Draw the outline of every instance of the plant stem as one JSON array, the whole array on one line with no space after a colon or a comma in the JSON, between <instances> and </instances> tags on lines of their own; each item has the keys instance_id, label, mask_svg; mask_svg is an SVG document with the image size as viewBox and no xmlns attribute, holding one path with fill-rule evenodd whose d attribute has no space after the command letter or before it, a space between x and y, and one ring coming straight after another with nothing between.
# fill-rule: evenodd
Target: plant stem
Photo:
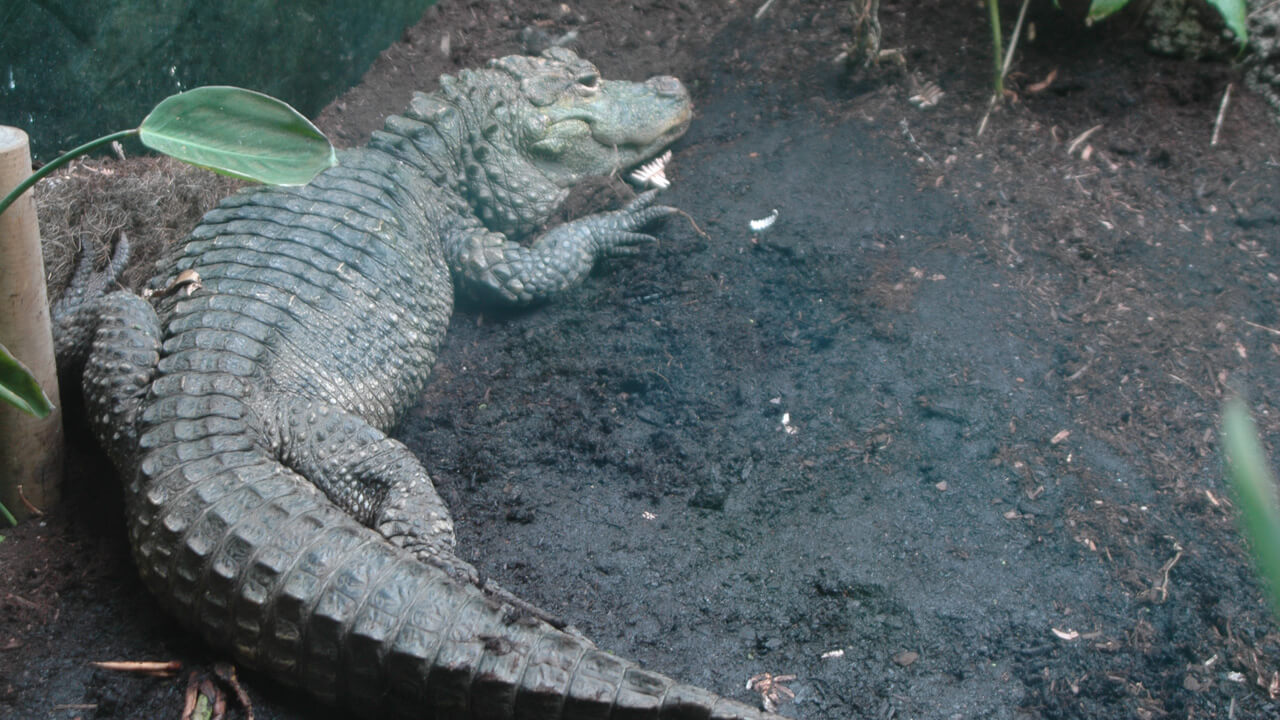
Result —
<instances>
[{"instance_id":1,"label":"plant stem","mask_svg":"<svg viewBox=\"0 0 1280 720\"><path fill-rule=\"evenodd\" d=\"M42 167L31 175L0 201L0 215L4 212L14 201L41 179L73 159L115 141L137 135L139 131L137 128L114 133L88 142L60 156Z\"/></svg>"},{"instance_id":2,"label":"plant stem","mask_svg":"<svg viewBox=\"0 0 1280 720\"><path fill-rule=\"evenodd\" d=\"M1002 61L1003 52L1002 45L1002 34L998 4L998 0L986 0L989 11L993 40L993 48L995 87L996 97L1003 97L1003 79L1004 75Z\"/></svg>"},{"instance_id":3,"label":"plant stem","mask_svg":"<svg viewBox=\"0 0 1280 720\"><path fill-rule=\"evenodd\" d=\"M0 516L12 526L16 526L18 524L16 519L4 505L3 503L0 503Z\"/></svg>"}]
</instances>

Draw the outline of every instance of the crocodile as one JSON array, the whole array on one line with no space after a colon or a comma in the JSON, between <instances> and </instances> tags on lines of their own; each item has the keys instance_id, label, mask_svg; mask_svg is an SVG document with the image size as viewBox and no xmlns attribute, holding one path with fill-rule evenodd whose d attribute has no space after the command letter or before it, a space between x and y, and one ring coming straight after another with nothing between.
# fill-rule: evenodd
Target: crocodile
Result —
<instances>
[{"instance_id":1,"label":"crocodile","mask_svg":"<svg viewBox=\"0 0 1280 720\"><path fill-rule=\"evenodd\" d=\"M168 613L240 663L364 717L543 720L577 718L701 718L759 720L781 717L647 670L602 649L486 580L455 553L451 516L417 457L387 434L424 389L458 292L481 303L537 304L582 281L600 259L634 254L655 239L643 229L676 210L656 203L653 189L618 210L600 212L540 230L577 182L643 163L684 133L692 116L690 93L675 77L657 76L642 82L605 81L595 67L568 49L554 48L538 56L508 56L440 80L438 91L415 94L407 110L304 187L250 187L221 201L159 267L146 298L123 290L105 291L128 248L119 242L112 265L100 273L84 262L54 312L59 356L82 385L87 422L122 478L131 552L144 583Z\"/></svg>"}]
</instances>

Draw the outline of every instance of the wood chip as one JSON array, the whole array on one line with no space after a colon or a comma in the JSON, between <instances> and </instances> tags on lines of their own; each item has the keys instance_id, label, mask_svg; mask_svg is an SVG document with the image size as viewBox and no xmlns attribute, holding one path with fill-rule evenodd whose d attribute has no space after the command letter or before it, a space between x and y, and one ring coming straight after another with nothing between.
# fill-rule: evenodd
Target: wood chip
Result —
<instances>
[{"instance_id":1,"label":"wood chip","mask_svg":"<svg viewBox=\"0 0 1280 720\"><path fill-rule=\"evenodd\" d=\"M1056 628L1051 628L1053 634L1063 641L1073 641L1079 638L1080 634L1076 631L1068 629L1069 630L1063 630Z\"/></svg>"}]
</instances>

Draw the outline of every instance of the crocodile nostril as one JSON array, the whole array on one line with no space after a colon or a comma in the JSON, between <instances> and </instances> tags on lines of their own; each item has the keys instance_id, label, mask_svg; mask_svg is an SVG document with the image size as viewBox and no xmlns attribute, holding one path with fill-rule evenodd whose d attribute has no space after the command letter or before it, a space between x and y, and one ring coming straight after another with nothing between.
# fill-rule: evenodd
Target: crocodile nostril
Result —
<instances>
[{"instance_id":1,"label":"crocodile nostril","mask_svg":"<svg viewBox=\"0 0 1280 720\"><path fill-rule=\"evenodd\" d=\"M672 76L656 76L649 79L646 84L648 85L660 95L669 96L680 96L688 94L682 83L676 78Z\"/></svg>"}]
</instances>

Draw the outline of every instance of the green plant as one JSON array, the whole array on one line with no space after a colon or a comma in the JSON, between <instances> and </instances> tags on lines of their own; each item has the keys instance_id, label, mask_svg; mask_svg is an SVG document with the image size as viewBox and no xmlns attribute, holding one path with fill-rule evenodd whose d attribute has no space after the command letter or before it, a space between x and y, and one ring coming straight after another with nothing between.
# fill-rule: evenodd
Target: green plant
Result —
<instances>
[{"instance_id":1,"label":"green plant","mask_svg":"<svg viewBox=\"0 0 1280 720\"><path fill-rule=\"evenodd\" d=\"M46 418L53 409L50 401L26 367L9 353L6 347L0 342L0 399L37 418Z\"/></svg>"},{"instance_id":2,"label":"green plant","mask_svg":"<svg viewBox=\"0 0 1280 720\"><path fill-rule=\"evenodd\" d=\"M1004 77L1004 72L1002 58L1003 54L1002 45L1002 33L999 10L999 0L986 0L989 12L989 20L991 25L993 40L993 52L995 75L994 85L996 97L1002 97L1004 93L1003 81Z\"/></svg>"},{"instance_id":3,"label":"green plant","mask_svg":"<svg viewBox=\"0 0 1280 720\"><path fill-rule=\"evenodd\" d=\"M1243 401L1234 398L1224 406L1222 435L1225 450L1227 474L1233 487L1238 506L1241 531L1247 540L1257 568L1264 581L1274 611L1280 619L1280 501L1277 497L1276 481L1270 470L1268 460L1259 440L1256 428Z\"/></svg>"},{"instance_id":4,"label":"green plant","mask_svg":"<svg viewBox=\"0 0 1280 720\"><path fill-rule=\"evenodd\" d=\"M986 0L993 37L992 41L995 69L994 87L997 99L1003 95L1003 80L1008 70L1009 58L1002 58L1003 53L1002 48L1003 42L998 0ZM1248 11L1245 0L1205 0L1218 11L1242 48L1247 42L1247 21ZM1131 0L1091 0L1085 18L1086 24L1103 20L1127 6ZM1017 30L1010 43L1010 56L1017 39ZM1028 3L1024 1L1022 10L1024 14ZM1058 0L1054 0L1055 7L1059 7ZM1020 14L1019 23L1020 28L1022 16Z\"/></svg>"},{"instance_id":5,"label":"green plant","mask_svg":"<svg viewBox=\"0 0 1280 720\"><path fill-rule=\"evenodd\" d=\"M1247 21L1248 11L1245 0L1205 0L1217 10L1242 47L1247 41ZM1119 11L1129 4L1130 0L1092 0L1086 18L1086 22L1094 22L1102 20Z\"/></svg>"},{"instance_id":6,"label":"green plant","mask_svg":"<svg viewBox=\"0 0 1280 720\"><path fill-rule=\"evenodd\" d=\"M43 177L75 158L120 139L136 136L145 146L191 164L242 179L278 185L301 185L337 162L333 146L312 123L286 103L255 91L225 86L206 86L168 97L149 113L138 128L113 133L86 143L54 159L26 179L0 201L0 214ZM26 369L0 344L0 399L39 418L51 412L48 401Z\"/></svg>"},{"instance_id":7,"label":"green plant","mask_svg":"<svg viewBox=\"0 0 1280 720\"><path fill-rule=\"evenodd\" d=\"M304 185L321 171L336 164L336 154L328 140L312 123L286 103L261 93L229 86L204 86L166 98L149 113L138 128L113 133L88 142L54 159L21 183L0 202L0 214L20 195L48 174L75 158L116 141L135 136L147 147L191 164L242 179L278 185Z\"/></svg>"},{"instance_id":8,"label":"green plant","mask_svg":"<svg viewBox=\"0 0 1280 720\"><path fill-rule=\"evenodd\" d=\"M0 399L37 418L47 417L52 410L52 405L48 398L26 367L9 353L6 347L0 342ZM4 504L0 502L0 516L11 525L16 525L17 521Z\"/></svg>"}]
</instances>

